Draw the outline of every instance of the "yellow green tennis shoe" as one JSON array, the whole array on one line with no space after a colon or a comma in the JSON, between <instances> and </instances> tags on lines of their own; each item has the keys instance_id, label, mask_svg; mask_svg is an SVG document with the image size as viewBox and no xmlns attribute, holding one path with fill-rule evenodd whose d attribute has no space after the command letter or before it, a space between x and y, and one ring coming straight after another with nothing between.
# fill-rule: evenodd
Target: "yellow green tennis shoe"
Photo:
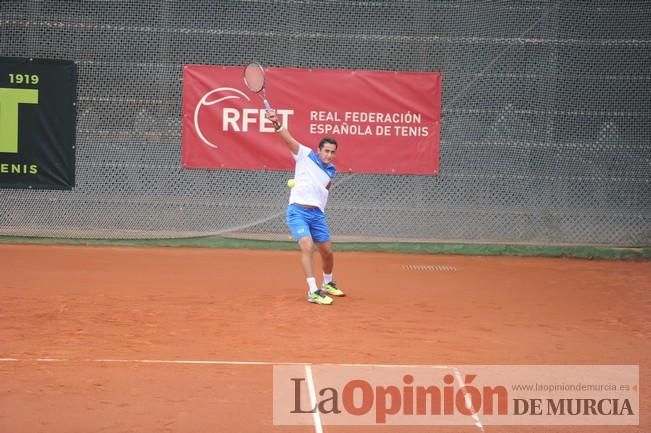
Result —
<instances>
[{"instance_id":1,"label":"yellow green tennis shoe","mask_svg":"<svg viewBox=\"0 0 651 433\"><path fill-rule=\"evenodd\" d=\"M328 296L321 290L317 290L316 292L308 292L307 299L308 302L314 303L322 305L329 305L333 303L333 299Z\"/></svg>"},{"instance_id":2,"label":"yellow green tennis shoe","mask_svg":"<svg viewBox=\"0 0 651 433\"><path fill-rule=\"evenodd\" d=\"M345 293L336 286L334 281L331 281L333 282L323 284L321 290L332 296L335 296L340 297L345 296Z\"/></svg>"}]
</instances>

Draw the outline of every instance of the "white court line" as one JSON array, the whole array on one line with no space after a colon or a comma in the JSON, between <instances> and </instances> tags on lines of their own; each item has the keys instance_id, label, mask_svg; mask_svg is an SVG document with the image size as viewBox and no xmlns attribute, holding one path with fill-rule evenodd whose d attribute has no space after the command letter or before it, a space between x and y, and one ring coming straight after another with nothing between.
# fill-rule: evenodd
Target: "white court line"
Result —
<instances>
[{"instance_id":1,"label":"white court line","mask_svg":"<svg viewBox=\"0 0 651 433\"><path fill-rule=\"evenodd\" d=\"M318 408L317 407L315 388L313 380L312 369L310 365L306 365L305 368L308 390L310 401L310 407L314 409L312 413L315 430L316 433L323 433L322 425Z\"/></svg>"},{"instance_id":2,"label":"white court line","mask_svg":"<svg viewBox=\"0 0 651 433\"><path fill-rule=\"evenodd\" d=\"M28 359L8 358L0 358L0 362L65 362L69 360L67 359L55 358L38 358Z\"/></svg>"},{"instance_id":3,"label":"white court line","mask_svg":"<svg viewBox=\"0 0 651 433\"><path fill-rule=\"evenodd\" d=\"M100 363L124 363L147 364L178 364L203 365L271 366L279 365L294 366L304 366L305 368L310 402L313 408L316 406L316 398L312 372L312 365L329 366L362 367L387 368L419 368L448 369L453 370L460 387L464 385L461 375L457 367L438 365L400 364L345 363L316 363L294 362L250 361L206 360L176 360L154 359L80 359L58 358L0 358L0 362L77 362ZM323 433L321 420L317 410L313 414L316 433ZM475 426L483 433L485 430L477 414L471 415L475 422ZM475 412L468 394L465 395L466 404Z\"/></svg>"},{"instance_id":4,"label":"white court line","mask_svg":"<svg viewBox=\"0 0 651 433\"><path fill-rule=\"evenodd\" d=\"M469 394L465 392L464 398L467 408L473 412L471 416L475 422L475 426L483 433L485 431L480 419L476 412L477 412L472 404L472 400ZM465 386L458 368L454 367L453 369L457 380L459 382L459 386L461 387Z\"/></svg>"},{"instance_id":5,"label":"white court line","mask_svg":"<svg viewBox=\"0 0 651 433\"><path fill-rule=\"evenodd\" d=\"M218 360L178 360L156 359L93 359L47 358L0 358L0 362L78 362L101 363L130 363L173 364L223 365L240 365L263 366L285 365L288 366L314 366L312 365L327 366L362 367L393 368L421 368L444 369L454 369L454 367L438 365L398 364L347 363L320 363L298 362L258 361L240 361Z\"/></svg>"}]
</instances>

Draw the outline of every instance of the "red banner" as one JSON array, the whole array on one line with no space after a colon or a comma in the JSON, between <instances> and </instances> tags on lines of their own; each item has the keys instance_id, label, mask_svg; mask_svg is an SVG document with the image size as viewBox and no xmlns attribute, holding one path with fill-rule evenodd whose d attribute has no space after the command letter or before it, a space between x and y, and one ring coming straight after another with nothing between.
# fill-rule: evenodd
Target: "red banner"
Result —
<instances>
[{"instance_id":1,"label":"red banner","mask_svg":"<svg viewBox=\"0 0 651 433\"><path fill-rule=\"evenodd\" d=\"M339 172L349 172L434 175L438 173L441 93L441 73L331 70L268 68L266 72L266 96L294 137L314 150L323 136L334 137L339 143L335 164ZM183 77L183 121L182 162L184 168L200 168L292 170L294 162L280 137L275 137L272 123L265 118L262 100L246 88L242 78L243 68L185 65Z\"/></svg>"}]
</instances>

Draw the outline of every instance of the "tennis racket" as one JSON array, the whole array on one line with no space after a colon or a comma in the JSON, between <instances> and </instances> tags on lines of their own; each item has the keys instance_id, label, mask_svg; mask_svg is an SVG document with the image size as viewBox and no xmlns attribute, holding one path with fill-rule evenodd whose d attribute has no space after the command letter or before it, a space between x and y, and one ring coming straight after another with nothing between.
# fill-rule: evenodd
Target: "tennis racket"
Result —
<instances>
[{"instance_id":1,"label":"tennis racket","mask_svg":"<svg viewBox=\"0 0 651 433\"><path fill-rule=\"evenodd\" d=\"M244 68L243 80L248 89L255 93L261 98L266 109L271 110L272 108L267 99L265 93L265 73L263 67L257 63L251 63ZM274 127L279 130L280 126L278 121L273 121Z\"/></svg>"}]
</instances>

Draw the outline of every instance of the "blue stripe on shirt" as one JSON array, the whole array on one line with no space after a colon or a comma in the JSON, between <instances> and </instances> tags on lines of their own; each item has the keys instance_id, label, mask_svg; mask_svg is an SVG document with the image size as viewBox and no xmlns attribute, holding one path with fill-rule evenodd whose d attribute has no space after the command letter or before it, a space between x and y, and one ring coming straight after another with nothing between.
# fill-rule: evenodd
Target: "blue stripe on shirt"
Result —
<instances>
[{"instance_id":1,"label":"blue stripe on shirt","mask_svg":"<svg viewBox=\"0 0 651 433\"><path fill-rule=\"evenodd\" d=\"M336 172L336 168L335 167L332 163L327 163L329 164L325 165L323 163L315 152L311 150L309 154L309 158L314 162L316 163L318 167L322 169L331 179L335 177Z\"/></svg>"}]
</instances>

